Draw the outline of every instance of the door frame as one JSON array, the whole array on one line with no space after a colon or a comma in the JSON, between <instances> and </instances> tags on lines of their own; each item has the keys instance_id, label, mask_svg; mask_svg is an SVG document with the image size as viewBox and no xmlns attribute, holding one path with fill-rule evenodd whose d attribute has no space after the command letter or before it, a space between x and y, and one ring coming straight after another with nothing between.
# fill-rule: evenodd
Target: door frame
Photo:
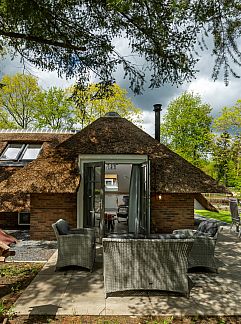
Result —
<instances>
[{"instance_id":1,"label":"door frame","mask_svg":"<svg viewBox=\"0 0 241 324\"><path fill-rule=\"evenodd\" d=\"M148 162L149 181L148 185L149 189L147 201L148 207L147 205L148 218L150 223L150 163L147 155L123 154L118 155L118 154L113 155L99 154L80 154L78 161L79 169L81 177L80 184L77 194L77 227L81 228L85 225L83 224L84 216L83 218L84 211L84 207L83 209L84 203L84 164L87 163L101 162L110 163L135 164L139 164L144 162ZM150 224L149 225L149 231L150 229Z\"/></svg>"}]
</instances>

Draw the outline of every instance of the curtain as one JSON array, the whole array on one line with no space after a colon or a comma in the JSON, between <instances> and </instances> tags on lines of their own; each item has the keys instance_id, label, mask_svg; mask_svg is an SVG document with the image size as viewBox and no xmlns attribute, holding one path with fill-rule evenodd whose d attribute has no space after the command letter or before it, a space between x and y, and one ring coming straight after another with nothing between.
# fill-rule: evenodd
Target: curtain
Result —
<instances>
[{"instance_id":1,"label":"curtain","mask_svg":"<svg viewBox=\"0 0 241 324\"><path fill-rule=\"evenodd\" d=\"M141 169L140 165L136 164L133 164L132 167L130 183L129 196L128 227L129 233L135 233L135 235L138 235L140 226L141 203Z\"/></svg>"}]
</instances>

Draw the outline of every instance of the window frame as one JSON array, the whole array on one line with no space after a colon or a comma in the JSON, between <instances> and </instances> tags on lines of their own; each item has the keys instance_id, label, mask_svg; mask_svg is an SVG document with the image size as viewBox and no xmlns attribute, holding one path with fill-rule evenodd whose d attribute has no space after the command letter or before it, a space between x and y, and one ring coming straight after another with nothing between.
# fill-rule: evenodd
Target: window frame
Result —
<instances>
[{"instance_id":1,"label":"window frame","mask_svg":"<svg viewBox=\"0 0 241 324\"><path fill-rule=\"evenodd\" d=\"M0 164L1 162L6 163L11 163L11 162L15 163L20 162L18 163L32 161L36 159L39 155L42 149L43 145L43 143L24 143L10 142L12 143L8 143L0 156ZM24 155L28 149L31 145L35 145L40 147L38 154L35 159L23 159ZM17 158L12 158L10 159L2 157L4 156L4 155L11 146L12 145L17 145L21 146L21 147L16 157Z\"/></svg>"},{"instance_id":2,"label":"window frame","mask_svg":"<svg viewBox=\"0 0 241 324\"><path fill-rule=\"evenodd\" d=\"M29 143L27 144L23 144L25 145L22 151L21 157L20 155L18 162L19 161L32 161L36 159L39 155L40 151L41 151L42 147L43 144L33 143ZM33 159L29 159L23 158L25 154L31 145L40 146L40 148L37 156Z\"/></svg>"},{"instance_id":3,"label":"window frame","mask_svg":"<svg viewBox=\"0 0 241 324\"><path fill-rule=\"evenodd\" d=\"M31 216L29 211L21 211L23 212L18 212L18 225L30 225L30 216ZM21 222L21 215L24 214L28 214L29 220L29 222L27 223Z\"/></svg>"},{"instance_id":4,"label":"window frame","mask_svg":"<svg viewBox=\"0 0 241 324\"><path fill-rule=\"evenodd\" d=\"M19 161L20 158L24 148L25 144L23 143L8 143L1 155L0 158L1 161ZM7 158L3 158L4 155L10 147L12 145L18 145L20 146L21 144L21 147L16 157L17 158L10 158L12 159Z\"/></svg>"}]
</instances>

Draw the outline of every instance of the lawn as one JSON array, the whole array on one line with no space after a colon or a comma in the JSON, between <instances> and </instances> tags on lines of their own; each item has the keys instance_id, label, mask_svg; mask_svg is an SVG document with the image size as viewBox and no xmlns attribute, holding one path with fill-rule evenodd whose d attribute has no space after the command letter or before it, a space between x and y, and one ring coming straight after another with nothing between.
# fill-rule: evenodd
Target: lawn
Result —
<instances>
[{"instance_id":1,"label":"lawn","mask_svg":"<svg viewBox=\"0 0 241 324\"><path fill-rule=\"evenodd\" d=\"M0 263L0 324L6 318L10 318L14 317L14 311L13 304L36 275L42 267L44 263Z\"/></svg>"},{"instance_id":2,"label":"lawn","mask_svg":"<svg viewBox=\"0 0 241 324\"><path fill-rule=\"evenodd\" d=\"M208 218L218 219L217 220L229 223L231 223L231 216L229 211L219 211L219 213L215 212L213 212L206 210L195 210L195 214L200 214L198 215Z\"/></svg>"}]
</instances>

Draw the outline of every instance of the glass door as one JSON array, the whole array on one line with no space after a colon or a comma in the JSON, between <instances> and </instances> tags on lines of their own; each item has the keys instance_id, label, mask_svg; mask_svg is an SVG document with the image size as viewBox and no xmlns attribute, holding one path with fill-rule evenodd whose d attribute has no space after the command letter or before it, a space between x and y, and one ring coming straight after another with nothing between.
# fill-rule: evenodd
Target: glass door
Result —
<instances>
[{"instance_id":1,"label":"glass door","mask_svg":"<svg viewBox=\"0 0 241 324\"><path fill-rule=\"evenodd\" d=\"M105 227L104 219L105 203L104 191L105 185L105 180L104 176L105 170L105 162L94 162L92 163L85 163L84 166L84 227L91 227L96 229L96 233L100 240L104 237Z\"/></svg>"}]
</instances>

